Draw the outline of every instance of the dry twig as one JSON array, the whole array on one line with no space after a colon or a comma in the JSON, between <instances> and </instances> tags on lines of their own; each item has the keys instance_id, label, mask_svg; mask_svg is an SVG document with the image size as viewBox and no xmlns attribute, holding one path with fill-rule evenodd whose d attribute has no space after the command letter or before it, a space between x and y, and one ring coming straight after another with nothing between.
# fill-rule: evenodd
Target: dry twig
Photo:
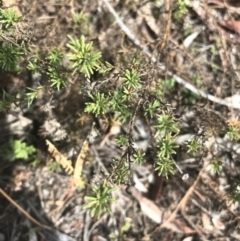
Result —
<instances>
[{"instance_id":1,"label":"dry twig","mask_svg":"<svg viewBox=\"0 0 240 241\"><path fill-rule=\"evenodd\" d=\"M42 224L35 219L27 212L18 204L2 189L0 187L0 193L11 203L22 213L30 220L35 224L40 227L44 229L50 229L49 227L43 224Z\"/></svg>"}]
</instances>

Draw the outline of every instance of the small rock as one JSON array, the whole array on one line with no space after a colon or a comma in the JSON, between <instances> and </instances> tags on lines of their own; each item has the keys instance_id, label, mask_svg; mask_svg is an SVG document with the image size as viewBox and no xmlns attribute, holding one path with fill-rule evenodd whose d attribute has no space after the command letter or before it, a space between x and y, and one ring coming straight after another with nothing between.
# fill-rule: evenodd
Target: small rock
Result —
<instances>
[{"instance_id":1,"label":"small rock","mask_svg":"<svg viewBox=\"0 0 240 241\"><path fill-rule=\"evenodd\" d=\"M42 193L43 195L44 200L45 199L48 198L49 194L49 191L47 189L43 189Z\"/></svg>"},{"instance_id":2,"label":"small rock","mask_svg":"<svg viewBox=\"0 0 240 241\"><path fill-rule=\"evenodd\" d=\"M52 185L55 179L53 177L49 179L48 184L51 185Z\"/></svg>"}]
</instances>

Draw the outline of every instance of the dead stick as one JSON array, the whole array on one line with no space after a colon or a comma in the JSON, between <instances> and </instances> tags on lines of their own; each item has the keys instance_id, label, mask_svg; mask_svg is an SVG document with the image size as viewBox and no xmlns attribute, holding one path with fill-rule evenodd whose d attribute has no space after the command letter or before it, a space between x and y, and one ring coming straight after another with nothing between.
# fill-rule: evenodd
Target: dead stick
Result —
<instances>
[{"instance_id":1,"label":"dead stick","mask_svg":"<svg viewBox=\"0 0 240 241\"><path fill-rule=\"evenodd\" d=\"M11 203L21 212L30 220L38 226L44 229L50 229L50 228L42 224L35 219L27 212L19 205L1 188L0 189L0 193Z\"/></svg>"}]
</instances>

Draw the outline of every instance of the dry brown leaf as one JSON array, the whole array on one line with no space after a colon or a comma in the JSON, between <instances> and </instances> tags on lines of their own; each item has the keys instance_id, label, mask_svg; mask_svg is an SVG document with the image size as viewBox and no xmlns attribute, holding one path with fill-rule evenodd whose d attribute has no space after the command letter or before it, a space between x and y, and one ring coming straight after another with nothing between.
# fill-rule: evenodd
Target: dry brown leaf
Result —
<instances>
[{"instance_id":1,"label":"dry brown leaf","mask_svg":"<svg viewBox=\"0 0 240 241\"><path fill-rule=\"evenodd\" d=\"M14 177L13 184L13 189L14 191L18 191L21 190L21 186L22 186L24 180L28 179L32 174L32 172L30 171L25 170L15 175L17 176Z\"/></svg>"},{"instance_id":2,"label":"dry brown leaf","mask_svg":"<svg viewBox=\"0 0 240 241\"><path fill-rule=\"evenodd\" d=\"M157 223L161 223L162 221L162 217L163 211L162 211L150 200L144 197L142 197L139 201L141 208L142 212L151 219L155 222Z\"/></svg>"},{"instance_id":3,"label":"dry brown leaf","mask_svg":"<svg viewBox=\"0 0 240 241\"><path fill-rule=\"evenodd\" d=\"M229 42L236 43L240 43L240 36L239 38L240 32L240 21L225 20L222 20L218 21L219 26L218 27L222 34L225 39ZM232 35L231 33L232 31Z\"/></svg>"},{"instance_id":4,"label":"dry brown leaf","mask_svg":"<svg viewBox=\"0 0 240 241\"><path fill-rule=\"evenodd\" d=\"M238 6L239 4L239 0L208 0L208 3L212 3L216 4L220 6Z\"/></svg>"},{"instance_id":5,"label":"dry brown leaf","mask_svg":"<svg viewBox=\"0 0 240 241\"><path fill-rule=\"evenodd\" d=\"M86 155L89 149L89 145L87 139L83 142L83 145L80 151L76 161L75 168L72 167L72 165L71 161L69 161L60 153L50 141L46 140L46 142L48 146L48 150L58 163L60 163L65 170L69 175L73 175L74 182L75 186L82 188L84 188L85 183L81 176L82 176L82 170L84 161L86 157Z\"/></svg>"},{"instance_id":6,"label":"dry brown leaf","mask_svg":"<svg viewBox=\"0 0 240 241\"><path fill-rule=\"evenodd\" d=\"M162 221L162 217L164 213L164 212L160 210L158 206L157 206L150 200L142 196L140 192L139 192L135 189L133 189L132 192L133 196L137 199L140 205L142 212L151 219L155 222L157 223L161 223Z\"/></svg>"},{"instance_id":7,"label":"dry brown leaf","mask_svg":"<svg viewBox=\"0 0 240 241\"><path fill-rule=\"evenodd\" d=\"M227 21L223 20L218 21L219 24L224 27L229 29L230 30L234 31L239 34L240 34L240 21L230 21L232 20Z\"/></svg>"},{"instance_id":8,"label":"dry brown leaf","mask_svg":"<svg viewBox=\"0 0 240 241\"><path fill-rule=\"evenodd\" d=\"M67 160L56 148L50 141L46 140L46 143L48 147L48 150L57 162L63 167L66 172L70 175L72 174L74 170L72 166L71 161Z\"/></svg>"},{"instance_id":9,"label":"dry brown leaf","mask_svg":"<svg viewBox=\"0 0 240 241\"><path fill-rule=\"evenodd\" d=\"M82 176L82 174L83 164L86 157L86 155L89 149L88 141L86 140L85 140L77 158L76 165L75 163L74 175L73 175L75 186L82 188L84 188L85 183L81 176Z\"/></svg>"}]
</instances>

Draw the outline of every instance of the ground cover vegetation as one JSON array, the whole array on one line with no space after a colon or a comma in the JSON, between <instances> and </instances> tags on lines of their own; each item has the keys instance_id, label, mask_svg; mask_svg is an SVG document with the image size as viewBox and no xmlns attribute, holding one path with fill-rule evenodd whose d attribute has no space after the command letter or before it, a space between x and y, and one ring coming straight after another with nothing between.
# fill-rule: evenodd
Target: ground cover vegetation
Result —
<instances>
[{"instance_id":1,"label":"ground cover vegetation","mask_svg":"<svg viewBox=\"0 0 240 241\"><path fill-rule=\"evenodd\" d=\"M0 237L5 240L136 240L239 240L239 220L240 185L239 181L240 135L239 111L240 107L239 84L239 48L240 38L239 5L237 1L198 0L112 1L30 1L25 0L16 2L2 1L0 7L0 119L1 123L0 154L0 188L1 198Z\"/></svg>"}]
</instances>

